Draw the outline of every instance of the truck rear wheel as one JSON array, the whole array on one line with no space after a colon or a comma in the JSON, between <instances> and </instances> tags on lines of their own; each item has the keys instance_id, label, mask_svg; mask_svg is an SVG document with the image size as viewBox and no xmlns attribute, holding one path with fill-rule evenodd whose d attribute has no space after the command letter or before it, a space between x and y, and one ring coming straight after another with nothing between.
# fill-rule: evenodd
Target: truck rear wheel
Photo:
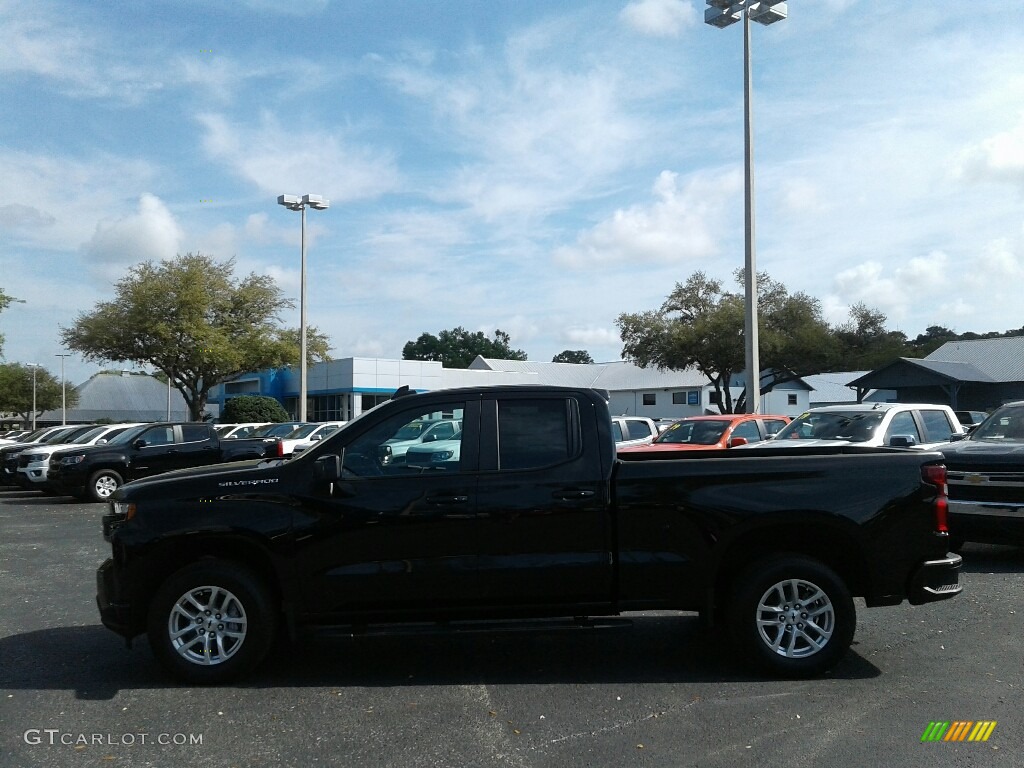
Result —
<instances>
[{"instance_id":1,"label":"truck rear wheel","mask_svg":"<svg viewBox=\"0 0 1024 768\"><path fill-rule=\"evenodd\" d=\"M195 684L216 684L234 679L253 669L268 653L275 635L276 618L271 606L267 590L257 576L241 565L213 559L196 562L183 568L167 579L154 596L148 616L148 638L154 654L167 671L180 680Z\"/></svg>"},{"instance_id":2,"label":"truck rear wheel","mask_svg":"<svg viewBox=\"0 0 1024 768\"><path fill-rule=\"evenodd\" d=\"M113 494L123 483L123 479L117 472L110 470L99 470L91 476L86 487L88 495L93 501L100 502L108 501Z\"/></svg>"},{"instance_id":3,"label":"truck rear wheel","mask_svg":"<svg viewBox=\"0 0 1024 768\"><path fill-rule=\"evenodd\" d=\"M855 632L856 612L850 592L841 578L832 570L819 561L801 555L780 555L754 563L737 579L729 609L731 633L740 655L771 674L788 677L808 677L820 674L835 665L849 648Z\"/></svg>"}]
</instances>

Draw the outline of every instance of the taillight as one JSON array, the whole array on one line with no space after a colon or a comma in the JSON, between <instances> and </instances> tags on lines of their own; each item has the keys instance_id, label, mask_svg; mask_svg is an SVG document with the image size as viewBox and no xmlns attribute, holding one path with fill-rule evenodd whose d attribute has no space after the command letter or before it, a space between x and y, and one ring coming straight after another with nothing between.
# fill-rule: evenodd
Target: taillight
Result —
<instances>
[{"instance_id":1,"label":"taillight","mask_svg":"<svg viewBox=\"0 0 1024 768\"><path fill-rule=\"evenodd\" d=\"M925 482L937 487L936 497L933 503L933 509L935 517L935 531L941 533L948 533L948 499L947 470L945 465L939 464L922 466L922 477Z\"/></svg>"},{"instance_id":2,"label":"taillight","mask_svg":"<svg viewBox=\"0 0 1024 768\"><path fill-rule=\"evenodd\" d=\"M283 440L279 438L276 441L276 456L279 458L283 458L285 454Z\"/></svg>"}]
</instances>

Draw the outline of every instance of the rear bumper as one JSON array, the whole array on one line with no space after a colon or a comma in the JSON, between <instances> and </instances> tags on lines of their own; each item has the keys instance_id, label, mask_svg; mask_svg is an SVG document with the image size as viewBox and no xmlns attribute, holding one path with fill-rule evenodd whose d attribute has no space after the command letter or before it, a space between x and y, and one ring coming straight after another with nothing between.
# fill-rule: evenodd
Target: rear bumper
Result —
<instances>
[{"instance_id":1,"label":"rear bumper","mask_svg":"<svg viewBox=\"0 0 1024 768\"><path fill-rule=\"evenodd\" d=\"M953 598L962 591L962 586L959 582L959 574L962 564L962 559L958 554L950 553L943 558L925 561L919 565L912 575L908 592L909 603L917 605Z\"/></svg>"}]
</instances>

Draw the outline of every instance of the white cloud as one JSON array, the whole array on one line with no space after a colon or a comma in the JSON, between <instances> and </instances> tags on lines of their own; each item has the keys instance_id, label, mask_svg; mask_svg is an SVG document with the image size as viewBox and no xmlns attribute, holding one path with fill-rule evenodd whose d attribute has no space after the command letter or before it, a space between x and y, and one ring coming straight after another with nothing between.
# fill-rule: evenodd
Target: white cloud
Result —
<instances>
[{"instance_id":1,"label":"white cloud","mask_svg":"<svg viewBox=\"0 0 1024 768\"><path fill-rule=\"evenodd\" d=\"M67 95L87 98L116 96L120 103L135 103L146 93L163 88L159 70L143 62L129 62L124 59L125 46L121 37L94 30L67 7L54 8L52 2L3 3L0 7L0 74L38 78L55 85Z\"/></svg>"},{"instance_id":2,"label":"white cloud","mask_svg":"<svg viewBox=\"0 0 1024 768\"><path fill-rule=\"evenodd\" d=\"M178 254L183 233L174 217L163 202L155 196L147 193L141 196L137 212L115 219L105 219L97 223L95 233L85 247L87 257L94 265L119 267L149 260L155 261L174 258Z\"/></svg>"},{"instance_id":3,"label":"white cloud","mask_svg":"<svg viewBox=\"0 0 1024 768\"><path fill-rule=\"evenodd\" d=\"M589 327L572 327L565 329L558 337L569 344L590 346L594 345L607 346L613 346L621 344L621 337L616 330L603 327L587 326Z\"/></svg>"},{"instance_id":4,"label":"white cloud","mask_svg":"<svg viewBox=\"0 0 1024 768\"><path fill-rule=\"evenodd\" d=\"M678 37L684 29L696 25L696 14L691 4L682 0L635 0L624 7L620 14L621 18L632 28L641 33L658 37Z\"/></svg>"},{"instance_id":5,"label":"white cloud","mask_svg":"<svg viewBox=\"0 0 1024 768\"><path fill-rule=\"evenodd\" d=\"M265 112L256 127L231 122L222 115L207 113L197 118L206 131L201 144L210 157L225 164L236 175L252 183L266 194L317 194L336 202L373 198L398 188L401 182L391 153L360 144L331 132L312 129L290 129L281 125L274 115Z\"/></svg>"},{"instance_id":6,"label":"white cloud","mask_svg":"<svg viewBox=\"0 0 1024 768\"><path fill-rule=\"evenodd\" d=\"M969 179L976 180L1006 181L1024 185L1024 114L1022 114L1017 124L1014 128L990 136L970 146L962 153L957 170L960 174Z\"/></svg>"},{"instance_id":7,"label":"white cloud","mask_svg":"<svg viewBox=\"0 0 1024 768\"><path fill-rule=\"evenodd\" d=\"M154 169L144 162L106 155L83 159L52 153L34 154L0 149L0 227L4 228L11 244L58 250L76 250L95 233L96 222L112 211L121 210L125 202L120 196L124 190L144 189L154 180Z\"/></svg>"},{"instance_id":8,"label":"white cloud","mask_svg":"<svg viewBox=\"0 0 1024 768\"><path fill-rule=\"evenodd\" d=\"M654 203L616 210L612 216L591 229L580 234L575 245L557 248L553 255L558 262L573 267L584 267L605 264L634 264L638 262L693 262L714 255L718 250L724 214L730 204L735 204L741 189L741 179L739 173L695 174L681 185L678 174L663 170L653 185Z\"/></svg>"}]
</instances>

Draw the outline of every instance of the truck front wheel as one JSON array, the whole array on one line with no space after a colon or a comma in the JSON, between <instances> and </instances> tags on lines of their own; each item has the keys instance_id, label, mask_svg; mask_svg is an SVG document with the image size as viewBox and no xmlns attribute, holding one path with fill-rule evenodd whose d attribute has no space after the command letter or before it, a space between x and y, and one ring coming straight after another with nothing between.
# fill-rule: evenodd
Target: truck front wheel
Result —
<instances>
[{"instance_id":1,"label":"truck front wheel","mask_svg":"<svg viewBox=\"0 0 1024 768\"><path fill-rule=\"evenodd\" d=\"M276 621L266 589L256 575L242 566L225 561L211 559L193 563L173 574L158 590L151 604L148 619L148 637L155 656L174 677L191 684L216 684L234 679L254 668L267 654L274 638Z\"/></svg>"},{"instance_id":2,"label":"truck front wheel","mask_svg":"<svg viewBox=\"0 0 1024 768\"><path fill-rule=\"evenodd\" d=\"M851 595L842 579L832 570L819 561L799 555L780 555L757 562L744 571L736 582L729 609L731 633L741 655L768 673L788 677L808 677L820 674L835 665L847 650L853 639L856 622L856 613Z\"/></svg>"},{"instance_id":3,"label":"truck front wheel","mask_svg":"<svg viewBox=\"0 0 1024 768\"><path fill-rule=\"evenodd\" d=\"M118 473L111 470L99 470L92 475L89 480L86 488L88 495L93 501L100 502L106 502L113 494L123 483L123 479Z\"/></svg>"}]
</instances>

